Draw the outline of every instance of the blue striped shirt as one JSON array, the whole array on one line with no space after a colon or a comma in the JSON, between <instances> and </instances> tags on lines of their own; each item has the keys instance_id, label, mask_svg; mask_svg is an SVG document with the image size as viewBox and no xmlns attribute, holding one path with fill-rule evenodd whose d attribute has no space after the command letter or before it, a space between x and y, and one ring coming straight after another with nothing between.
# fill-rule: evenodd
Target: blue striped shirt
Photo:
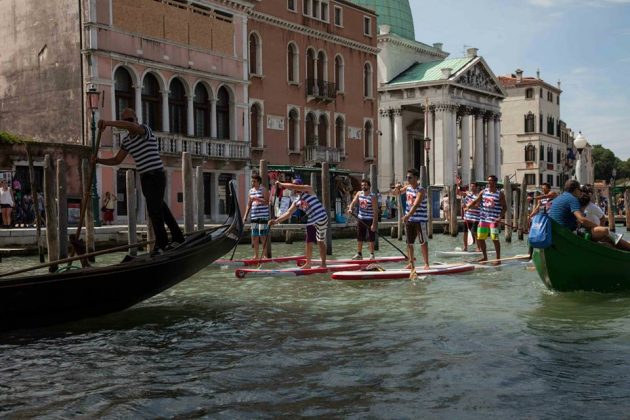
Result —
<instances>
[{"instance_id":1,"label":"blue striped shirt","mask_svg":"<svg viewBox=\"0 0 630 420\"><path fill-rule=\"evenodd\" d=\"M415 212L409 219L410 222L428 222L427 195L425 189L419 185L415 188L408 186L406 190L406 207L407 215L414 204L418 194L423 193L424 195L421 203L419 207L417 207Z\"/></svg>"},{"instance_id":2,"label":"blue striped shirt","mask_svg":"<svg viewBox=\"0 0 630 420\"><path fill-rule=\"evenodd\" d=\"M359 206L358 215L359 219L364 220L374 220L374 210L372 204L372 200L375 194L371 193L365 194L365 192L361 191L358 197L358 202Z\"/></svg>"},{"instance_id":3,"label":"blue striped shirt","mask_svg":"<svg viewBox=\"0 0 630 420\"><path fill-rule=\"evenodd\" d=\"M260 186L259 188L251 188L249 194L249 198L252 203L251 207L250 220L256 220L260 219L267 220L269 219L269 205L259 202L255 199L264 199L264 187Z\"/></svg>"},{"instance_id":4,"label":"blue striped shirt","mask_svg":"<svg viewBox=\"0 0 630 420\"><path fill-rule=\"evenodd\" d=\"M482 197L481 202L481 221L486 222L495 222L499 220L501 215L502 209L500 198L500 191L492 192L487 188L481 192Z\"/></svg>"},{"instance_id":5,"label":"blue striped shirt","mask_svg":"<svg viewBox=\"0 0 630 420\"><path fill-rule=\"evenodd\" d=\"M322 221L327 220L327 213L319 199L315 196L307 193L302 193L299 198L295 203L297 207L301 210L307 215L308 219L307 225L312 225L318 222Z\"/></svg>"},{"instance_id":6,"label":"blue striped shirt","mask_svg":"<svg viewBox=\"0 0 630 420\"><path fill-rule=\"evenodd\" d=\"M121 145L122 150L130 153L136 163L137 169L140 174L156 170L163 170L163 164L159 154L157 140L149 126L145 124L141 125L145 130L145 135L133 135L129 134L123 138Z\"/></svg>"},{"instance_id":7,"label":"blue striped shirt","mask_svg":"<svg viewBox=\"0 0 630 420\"><path fill-rule=\"evenodd\" d=\"M464 218L466 220L475 222L480 220L480 212L479 208L471 208L465 211ZM479 196L471 192L467 192L464 198L464 206L467 206L475 200Z\"/></svg>"}]
</instances>

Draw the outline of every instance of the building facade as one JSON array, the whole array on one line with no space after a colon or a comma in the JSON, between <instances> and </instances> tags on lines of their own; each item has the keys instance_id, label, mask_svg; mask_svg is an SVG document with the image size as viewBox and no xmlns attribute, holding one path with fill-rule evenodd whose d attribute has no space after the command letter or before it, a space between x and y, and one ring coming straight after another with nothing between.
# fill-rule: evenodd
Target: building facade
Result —
<instances>
[{"instance_id":1,"label":"building facade","mask_svg":"<svg viewBox=\"0 0 630 420\"><path fill-rule=\"evenodd\" d=\"M248 34L250 87L249 92L249 108L253 166L262 158L272 165L305 166L314 167L325 161L337 170L360 179L377 160L378 144L376 133L377 115L376 78L376 16L373 12L343 0L277 0L256 2L249 13Z\"/></svg>"}]
</instances>

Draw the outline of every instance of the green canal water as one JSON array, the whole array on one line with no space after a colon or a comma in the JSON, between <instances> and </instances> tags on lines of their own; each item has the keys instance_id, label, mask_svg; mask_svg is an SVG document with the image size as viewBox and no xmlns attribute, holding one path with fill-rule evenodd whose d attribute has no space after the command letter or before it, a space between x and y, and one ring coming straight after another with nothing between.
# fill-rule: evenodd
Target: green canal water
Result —
<instances>
[{"instance_id":1,"label":"green canal water","mask_svg":"<svg viewBox=\"0 0 630 420\"><path fill-rule=\"evenodd\" d=\"M172 289L126 311L104 317L39 330L11 332L0 335L0 417L95 418L150 418L161 417L252 418L293 417L358 418L627 418L630 408L630 294L552 293L546 289L530 266L518 265L460 275L431 277L423 280L361 283L331 281L328 276L237 280L232 271L209 268ZM434 252L460 246L461 239L438 235L429 243L433 262ZM352 256L354 241L340 240L333 243L336 257ZM5 258L0 267L3 271L35 262L24 258ZM300 253L303 244L274 245L274 255ZM528 252L524 243L503 244L505 256ZM380 255L397 255L390 246L382 242ZM249 247L240 245L236 257L248 256Z\"/></svg>"}]
</instances>

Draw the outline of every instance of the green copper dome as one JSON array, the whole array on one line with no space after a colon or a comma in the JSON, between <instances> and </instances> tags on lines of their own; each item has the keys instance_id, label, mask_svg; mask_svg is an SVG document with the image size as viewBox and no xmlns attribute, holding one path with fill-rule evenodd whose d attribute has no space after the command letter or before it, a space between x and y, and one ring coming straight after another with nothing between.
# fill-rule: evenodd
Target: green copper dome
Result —
<instances>
[{"instance_id":1,"label":"green copper dome","mask_svg":"<svg viewBox=\"0 0 630 420\"><path fill-rule=\"evenodd\" d=\"M378 15L378 25L388 25L391 27L390 32L411 40L415 40L415 34L413 20L410 6L408 0L350 0L356 4L375 10Z\"/></svg>"}]
</instances>

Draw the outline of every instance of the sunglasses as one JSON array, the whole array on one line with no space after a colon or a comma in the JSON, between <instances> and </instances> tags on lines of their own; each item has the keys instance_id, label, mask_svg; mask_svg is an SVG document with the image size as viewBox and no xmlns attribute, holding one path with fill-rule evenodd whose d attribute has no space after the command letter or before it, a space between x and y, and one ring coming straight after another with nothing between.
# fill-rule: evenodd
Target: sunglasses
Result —
<instances>
[{"instance_id":1,"label":"sunglasses","mask_svg":"<svg viewBox=\"0 0 630 420\"><path fill-rule=\"evenodd\" d=\"M130 118L124 118L123 121L132 122L133 122L136 120L132 117L128 117Z\"/></svg>"}]
</instances>

